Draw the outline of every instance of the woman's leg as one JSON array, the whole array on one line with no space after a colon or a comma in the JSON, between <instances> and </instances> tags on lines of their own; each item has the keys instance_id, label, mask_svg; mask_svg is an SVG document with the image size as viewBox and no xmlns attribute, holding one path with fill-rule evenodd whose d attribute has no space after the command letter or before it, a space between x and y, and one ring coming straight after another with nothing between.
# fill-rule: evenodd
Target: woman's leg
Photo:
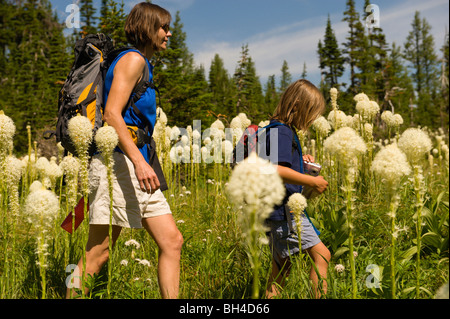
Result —
<instances>
[{"instance_id":1,"label":"woman's leg","mask_svg":"<svg viewBox=\"0 0 450 319\"><path fill-rule=\"evenodd\" d=\"M152 236L159 248L158 279L162 298L166 299L178 297L179 289L180 267L180 258L183 239L181 232L179 231L171 214L160 215L160 216L145 218L142 219L142 224L148 233Z\"/></svg>"},{"instance_id":2,"label":"woman's leg","mask_svg":"<svg viewBox=\"0 0 450 319\"><path fill-rule=\"evenodd\" d=\"M331 254L327 247L326 247L322 242L306 250L314 262L316 266L320 276L322 280L322 288L319 287L319 278L314 267L311 267L310 278L313 284L313 288L315 293L315 298L320 298L322 291L325 295L327 292L327 270L329 262L331 258Z\"/></svg>"},{"instance_id":3,"label":"woman's leg","mask_svg":"<svg viewBox=\"0 0 450 319\"><path fill-rule=\"evenodd\" d=\"M86 265L85 276L90 275L98 274L103 266L108 261L109 253L109 225L95 225L91 224L89 227L89 235L86 247ZM81 284L80 279L83 267L83 255L78 264L78 274L74 275L73 287L81 288ZM114 245L121 231L121 227L112 225L112 244ZM74 289L67 288L66 293L66 298L70 298L77 295ZM85 293L89 292L86 288Z\"/></svg>"}]
</instances>

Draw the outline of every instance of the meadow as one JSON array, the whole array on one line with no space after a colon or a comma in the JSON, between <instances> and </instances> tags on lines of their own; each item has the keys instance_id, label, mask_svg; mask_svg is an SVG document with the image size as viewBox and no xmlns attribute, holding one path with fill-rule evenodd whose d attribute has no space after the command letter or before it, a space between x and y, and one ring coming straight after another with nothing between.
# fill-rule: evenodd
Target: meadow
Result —
<instances>
[{"instance_id":1,"label":"meadow","mask_svg":"<svg viewBox=\"0 0 450 319\"><path fill-rule=\"evenodd\" d=\"M380 114L379 106L364 95L355 96L355 114L347 115L337 109L337 92L332 100L333 111L316 120L308 132L298 132L304 153L312 154L323 167L321 173L330 185L326 193L309 200L306 210L312 221L321 232L321 238L332 254L327 276L328 292L321 298L334 299L368 298L373 299L432 299L448 283L449 261L448 239L449 235L449 166L448 131L409 127L402 119L389 112ZM180 128L167 126L167 118L160 108L154 134L158 153L169 187L165 194L177 224L184 238L181 260L180 298L194 299L229 298L240 299L255 296L254 277L258 280L257 295L263 299L271 265L271 254L268 245L259 242L257 277L249 260L249 248L242 235L248 227L240 217L246 208L230 199L229 190L233 169L230 163L231 150L250 121L243 113L230 120L220 118L208 129L202 132L194 127ZM40 156L40 147L29 132L29 153L19 159L13 155L14 122L5 114L0 114L1 213L0 236L0 298L63 299L76 264L83 252L88 233L88 215L73 235L59 226L80 199L88 193L83 167L87 163L59 150L59 156L51 159ZM85 285L91 288L85 298L143 299L160 297L157 278L158 247L143 229L123 229L109 261L98 276L86 280ZM309 277L311 262L305 254L293 258L293 268L279 299L314 299ZM388 145L398 146L407 166L403 171L387 158L387 163L380 172L376 167L377 155L383 150L390 149ZM347 141L342 132L350 133Z\"/></svg>"}]
</instances>

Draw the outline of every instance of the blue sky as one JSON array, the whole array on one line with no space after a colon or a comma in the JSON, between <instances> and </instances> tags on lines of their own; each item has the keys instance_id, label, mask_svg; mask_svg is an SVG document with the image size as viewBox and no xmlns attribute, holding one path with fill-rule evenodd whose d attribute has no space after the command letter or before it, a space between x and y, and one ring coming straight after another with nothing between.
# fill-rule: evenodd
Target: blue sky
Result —
<instances>
[{"instance_id":1,"label":"blue sky","mask_svg":"<svg viewBox=\"0 0 450 319\"><path fill-rule=\"evenodd\" d=\"M234 73L242 45L248 44L250 54L255 63L257 72L263 85L269 75L275 74L278 82L283 59L287 61L294 80L300 77L305 62L307 67L308 79L317 85L320 81L320 72L318 68L317 44L324 34L327 16L330 15L331 23L340 44L344 42L348 31L346 23L341 21L346 7L346 0L169 0L154 0L153 2L169 10L173 17L178 10L188 39L187 44L197 65L203 64L208 75L210 63L216 52L221 56L230 75ZM410 30L415 11L419 11L422 18L426 18L432 27L432 33L435 39L435 47L439 56L445 33L449 28L449 0L374 0L370 2L379 6L380 16L380 24L389 44L403 45ZM77 0L50 0L60 19L64 22L68 15L65 11L66 6ZM140 0L124 0L126 13ZM364 0L355 0L356 6L362 16ZM93 0L99 12L101 0Z\"/></svg>"}]
</instances>

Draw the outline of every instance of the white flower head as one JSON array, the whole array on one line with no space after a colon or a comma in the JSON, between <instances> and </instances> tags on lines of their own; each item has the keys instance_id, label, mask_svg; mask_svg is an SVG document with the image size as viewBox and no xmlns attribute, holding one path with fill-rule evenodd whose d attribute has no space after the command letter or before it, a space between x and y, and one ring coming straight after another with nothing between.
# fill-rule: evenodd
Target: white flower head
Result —
<instances>
[{"instance_id":1,"label":"white flower head","mask_svg":"<svg viewBox=\"0 0 450 319\"><path fill-rule=\"evenodd\" d=\"M244 131L247 127L251 125L251 120L247 118L246 114L244 113L239 113L238 116L241 122L241 129Z\"/></svg>"},{"instance_id":2,"label":"white flower head","mask_svg":"<svg viewBox=\"0 0 450 319\"><path fill-rule=\"evenodd\" d=\"M432 142L427 133L417 128L409 128L403 132L398 141L398 146L406 155L408 159L411 163L417 163L424 158L427 153L431 150L432 146Z\"/></svg>"},{"instance_id":3,"label":"white flower head","mask_svg":"<svg viewBox=\"0 0 450 319\"><path fill-rule=\"evenodd\" d=\"M393 188L397 186L403 176L407 176L411 173L411 169L406 156L398 147L396 144L392 144L385 147L376 154L372 164L371 170L378 176L387 181L389 185Z\"/></svg>"},{"instance_id":4,"label":"white flower head","mask_svg":"<svg viewBox=\"0 0 450 319\"><path fill-rule=\"evenodd\" d=\"M298 193L294 193L289 197L287 205L289 206L289 207L293 212L295 214L299 215L303 213L307 206L307 201L305 197L302 194Z\"/></svg>"},{"instance_id":5,"label":"white flower head","mask_svg":"<svg viewBox=\"0 0 450 319\"><path fill-rule=\"evenodd\" d=\"M345 266L341 264L337 264L336 266L335 264L335 271L339 273L341 273L345 270Z\"/></svg>"},{"instance_id":6,"label":"white flower head","mask_svg":"<svg viewBox=\"0 0 450 319\"><path fill-rule=\"evenodd\" d=\"M95 142L99 150L102 154L104 157L109 156L113 153L113 151L117 145L119 140L116 130L111 126L104 126L100 128L99 128L95 136Z\"/></svg>"},{"instance_id":7,"label":"white flower head","mask_svg":"<svg viewBox=\"0 0 450 319\"><path fill-rule=\"evenodd\" d=\"M64 174L71 176L75 176L78 174L80 167L80 162L78 158L71 156L73 155L69 155L64 157L60 164L60 166Z\"/></svg>"},{"instance_id":8,"label":"white flower head","mask_svg":"<svg viewBox=\"0 0 450 319\"><path fill-rule=\"evenodd\" d=\"M364 100L362 100L357 102L356 107L357 112L361 115L362 118L366 120L371 121L378 112L379 112L380 108L378 104L374 101Z\"/></svg>"},{"instance_id":9,"label":"white flower head","mask_svg":"<svg viewBox=\"0 0 450 319\"><path fill-rule=\"evenodd\" d=\"M164 126L167 125L168 118L167 117L167 116L160 107L158 107L156 113L158 118L158 122L159 120Z\"/></svg>"},{"instance_id":10,"label":"white flower head","mask_svg":"<svg viewBox=\"0 0 450 319\"><path fill-rule=\"evenodd\" d=\"M347 166L354 162L353 160L367 151L367 147L363 139L357 134L355 130L349 127L344 127L337 130L324 141L324 147L325 151L335 155L336 159L343 164Z\"/></svg>"},{"instance_id":11,"label":"white flower head","mask_svg":"<svg viewBox=\"0 0 450 319\"><path fill-rule=\"evenodd\" d=\"M327 136L331 130L331 127L329 122L322 116L321 116L315 120L312 125L313 129L317 132L319 136L323 138Z\"/></svg>"},{"instance_id":12,"label":"white flower head","mask_svg":"<svg viewBox=\"0 0 450 319\"><path fill-rule=\"evenodd\" d=\"M344 127L348 126L348 121L347 116L343 111L339 110L331 110L327 118L333 128L334 126L336 130L342 127Z\"/></svg>"},{"instance_id":13,"label":"white flower head","mask_svg":"<svg viewBox=\"0 0 450 319\"><path fill-rule=\"evenodd\" d=\"M7 169L3 172L5 176L5 181L8 188L17 187L20 179L25 170L26 164L22 161L11 155L10 155L6 157L5 162L4 164Z\"/></svg>"},{"instance_id":14,"label":"white flower head","mask_svg":"<svg viewBox=\"0 0 450 319\"><path fill-rule=\"evenodd\" d=\"M357 102L364 101L370 101L368 97L365 93L360 93L354 96L354 100Z\"/></svg>"},{"instance_id":15,"label":"white flower head","mask_svg":"<svg viewBox=\"0 0 450 319\"><path fill-rule=\"evenodd\" d=\"M331 97L331 99L337 100L338 92L338 90L337 89L333 87L334 88L331 88L329 92Z\"/></svg>"},{"instance_id":16,"label":"white flower head","mask_svg":"<svg viewBox=\"0 0 450 319\"><path fill-rule=\"evenodd\" d=\"M259 122L258 127L264 127L270 124L270 120L265 120L267 121L260 121L260 124Z\"/></svg>"},{"instance_id":17,"label":"white flower head","mask_svg":"<svg viewBox=\"0 0 450 319\"><path fill-rule=\"evenodd\" d=\"M133 239L131 239L125 242L125 246L133 246L137 249L141 248L140 247L140 244L135 240Z\"/></svg>"},{"instance_id":18,"label":"white flower head","mask_svg":"<svg viewBox=\"0 0 450 319\"><path fill-rule=\"evenodd\" d=\"M233 118L230 123L230 128L235 129L241 129L242 127L242 122L239 116L237 116Z\"/></svg>"},{"instance_id":19,"label":"white flower head","mask_svg":"<svg viewBox=\"0 0 450 319\"><path fill-rule=\"evenodd\" d=\"M52 222L56 217L58 213L59 209L59 201L55 193L51 191L44 188L40 182L34 181L30 187L30 192L25 202L24 211L27 216L29 221L33 224L37 224L40 228L47 228L52 226Z\"/></svg>"},{"instance_id":20,"label":"white flower head","mask_svg":"<svg viewBox=\"0 0 450 319\"><path fill-rule=\"evenodd\" d=\"M220 119L218 119L213 123L211 124L211 128L215 128L219 130L224 130L225 128L224 124L223 123Z\"/></svg>"},{"instance_id":21,"label":"white flower head","mask_svg":"<svg viewBox=\"0 0 450 319\"><path fill-rule=\"evenodd\" d=\"M262 220L268 217L275 205L280 204L284 197L285 193L284 185L274 166L270 162L258 157L253 151L249 157L240 163L234 168L227 186L227 192L232 202L237 206L243 206L243 210L247 212L257 211Z\"/></svg>"},{"instance_id":22,"label":"white flower head","mask_svg":"<svg viewBox=\"0 0 450 319\"><path fill-rule=\"evenodd\" d=\"M91 143L93 138L92 125L90 120L86 116L77 115L70 119L68 123L68 132L71 139L76 148L78 154L80 155L86 153Z\"/></svg>"},{"instance_id":23,"label":"white flower head","mask_svg":"<svg viewBox=\"0 0 450 319\"><path fill-rule=\"evenodd\" d=\"M399 126L404 122L402 117L399 113L393 115L393 124L398 127Z\"/></svg>"},{"instance_id":24,"label":"white flower head","mask_svg":"<svg viewBox=\"0 0 450 319\"><path fill-rule=\"evenodd\" d=\"M12 150L13 144L13 139L16 129L16 127L12 119L6 115L4 113L1 109L0 111L0 155L10 153L8 152Z\"/></svg>"}]
</instances>

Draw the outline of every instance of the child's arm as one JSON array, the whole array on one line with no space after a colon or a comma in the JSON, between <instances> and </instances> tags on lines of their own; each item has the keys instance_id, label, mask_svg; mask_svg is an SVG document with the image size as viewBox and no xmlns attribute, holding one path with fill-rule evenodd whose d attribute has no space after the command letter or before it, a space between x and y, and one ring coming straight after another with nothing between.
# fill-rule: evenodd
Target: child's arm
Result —
<instances>
[{"instance_id":1,"label":"child's arm","mask_svg":"<svg viewBox=\"0 0 450 319\"><path fill-rule=\"evenodd\" d=\"M316 177L300 173L288 167L280 165L277 165L277 169L278 173L283 180L284 183L291 184L301 185L305 186L309 186L314 189L317 193L321 194L326 190L328 186L328 182L321 176Z\"/></svg>"}]
</instances>

